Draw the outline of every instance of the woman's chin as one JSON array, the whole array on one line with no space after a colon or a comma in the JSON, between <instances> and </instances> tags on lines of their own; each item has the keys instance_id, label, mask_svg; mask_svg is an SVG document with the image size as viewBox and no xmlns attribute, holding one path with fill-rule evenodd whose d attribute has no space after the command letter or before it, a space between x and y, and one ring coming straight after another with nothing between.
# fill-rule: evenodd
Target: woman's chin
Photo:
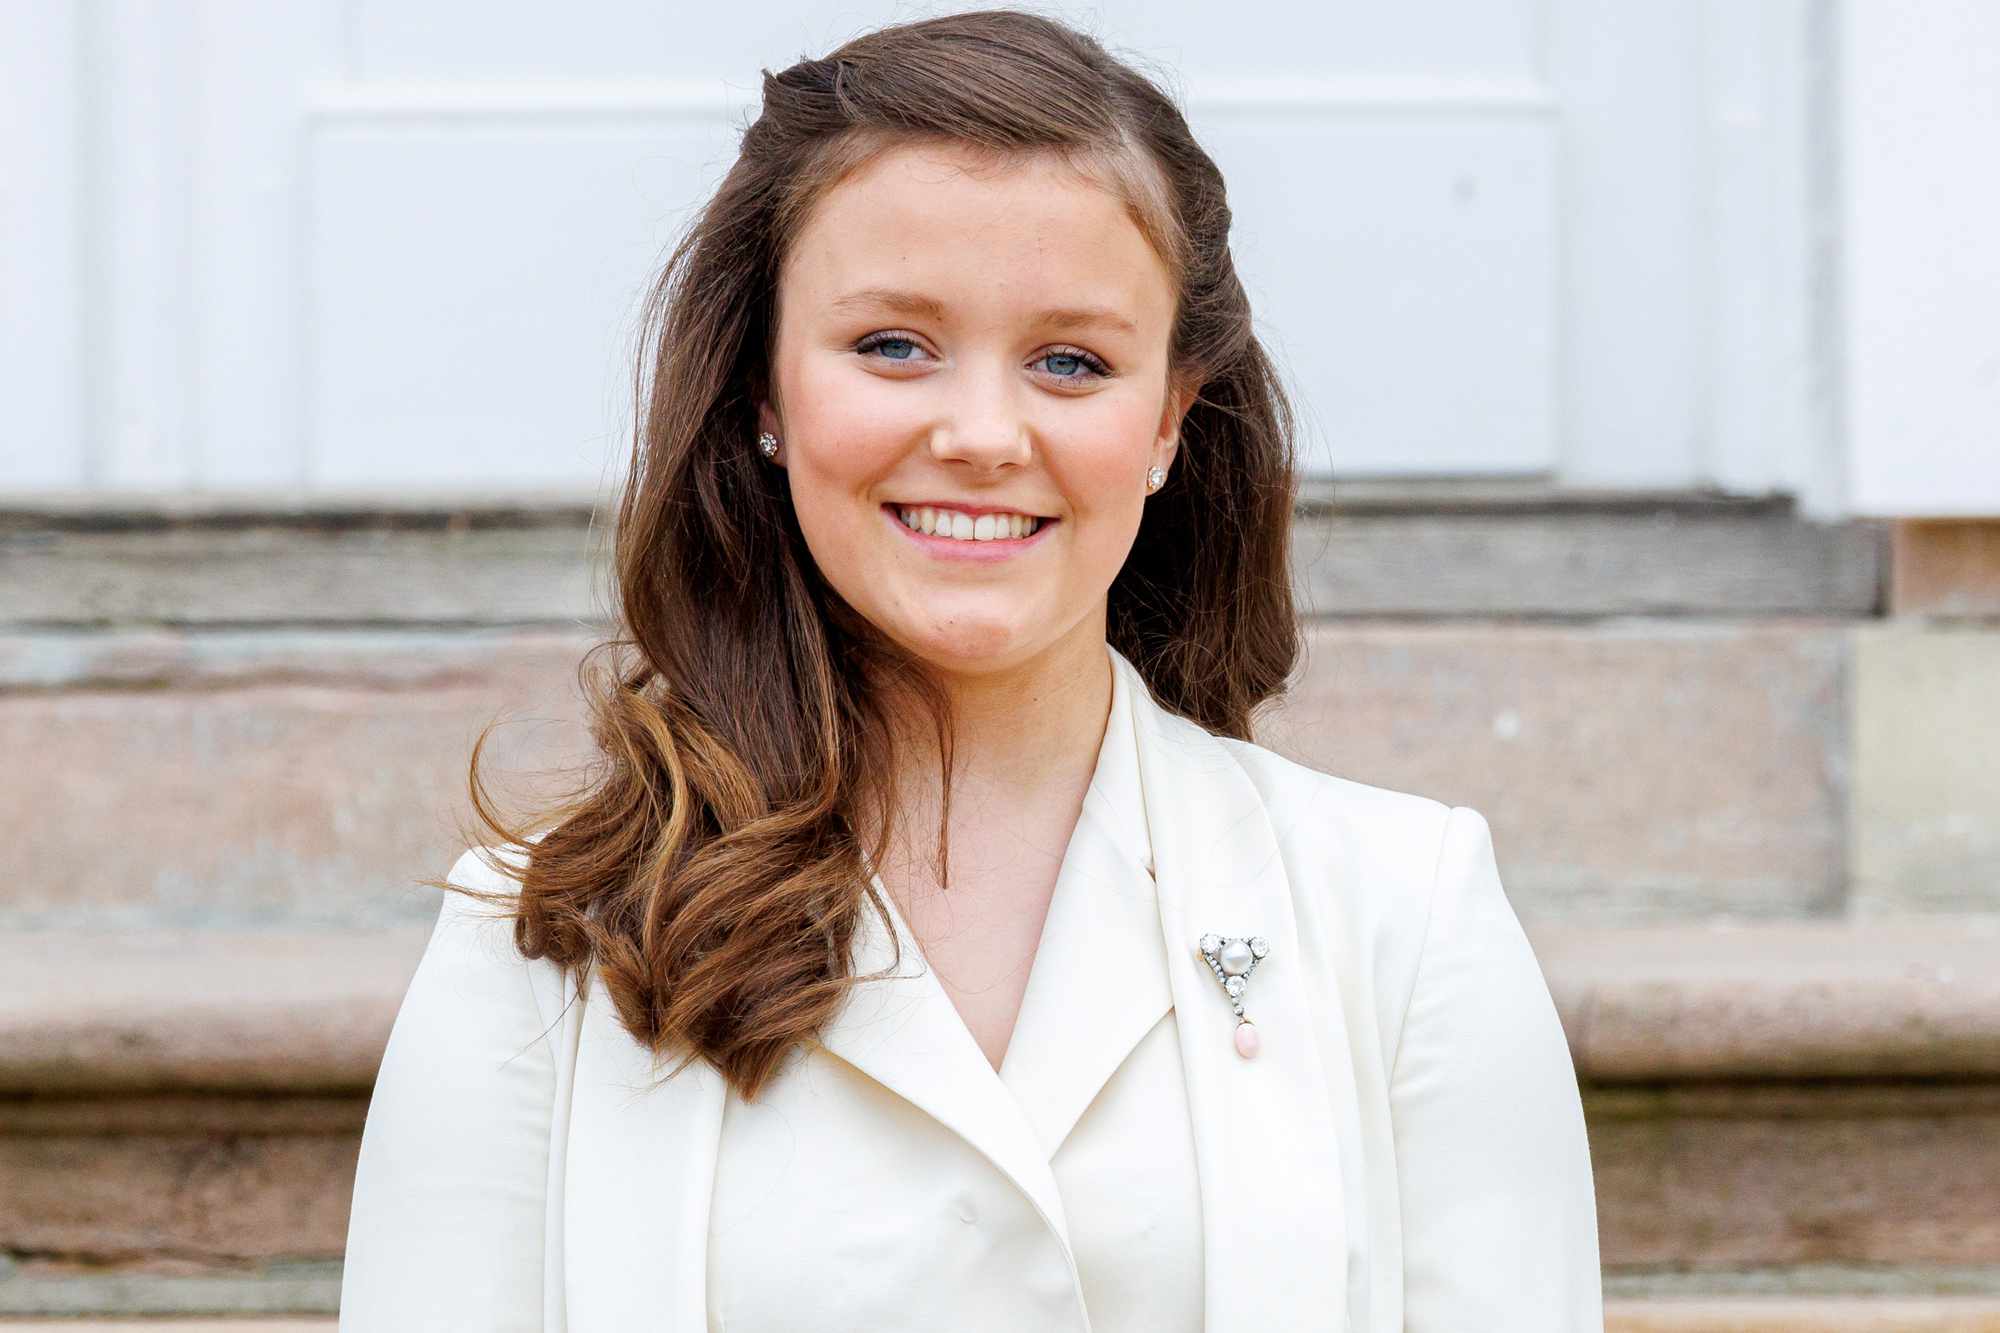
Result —
<instances>
[{"instance_id":1,"label":"woman's chin","mask_svg":"<svg viewBox=\"0 0 2000 1333\"><path fill-rule=\"evenodd\" d=\"M1019 624L957 619L947 627L925 627L899 637L907 649L937 668L960 673L976 673L1003 668L1029 655L1040 645Z\"/></svg>"}]
</instances>

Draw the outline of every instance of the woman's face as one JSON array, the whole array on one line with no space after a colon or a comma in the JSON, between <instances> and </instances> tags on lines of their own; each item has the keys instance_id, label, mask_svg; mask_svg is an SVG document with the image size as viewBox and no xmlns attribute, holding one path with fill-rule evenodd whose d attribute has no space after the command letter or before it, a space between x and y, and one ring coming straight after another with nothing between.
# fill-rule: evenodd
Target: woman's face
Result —
<instances>
[{"instance_id":1,"label":"woman's face","mask_svg":"<svg viewBox=\"0 0 2000 1333\"><path fill-rule=\"evenodd\" d=\"M814 210L781 270L773 402L761 407L761 428L778 436L800 527L827 583L886 636L940 669L959 673L996 671L1104 639L1107 591L1137 535L1150 467L1170 469L1184 402L1168 393L1167 356L1174 295L1168 271L1117 197L1043 154L996 160L963 147L931 144L891 149L829 191ZM973 539L921 533L906 524L923 510ZM985 513L1039 519L1031 534L1015 537L1014 520Z\"/></svg>"}]
</instances>

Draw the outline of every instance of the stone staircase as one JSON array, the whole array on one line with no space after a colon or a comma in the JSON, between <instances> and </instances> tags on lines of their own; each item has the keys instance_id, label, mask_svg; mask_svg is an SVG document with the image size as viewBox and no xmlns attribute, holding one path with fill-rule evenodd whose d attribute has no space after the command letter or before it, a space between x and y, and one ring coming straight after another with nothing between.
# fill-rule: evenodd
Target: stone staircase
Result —
<instances>
[{"instance_id":1,"label":"stone staircase","mask_svg":"<svg viewBox=\"0 0 2000 1333\"><path fill-rule=\"evenodd\" d=\"M1332 772L1480 808L1492 824L1503 877L1544 963L1586 1086L1612 1329L2000 1330L2000 691L2000 539L1992 526L1803 522L1782 502L1690 495L1552 494L1529 487L1344 485L1301 504L1297 581L1312 624L1307 665L1292 697L1260 725L1265 742ZM602 616L602 533L575 504L381 502L347 508L148 503L108 512L98 498L0 514L0 787L16 817L0 899L0 1325L74 1329L206 1316L231 1329L331 1328L352 1165L375 1061L438 904L415 880L444 873L461 846L466 756L481 725L507 717L488 753L532 795L539 771L579 757L573 670Z\"/></svg>"}]
</instances>

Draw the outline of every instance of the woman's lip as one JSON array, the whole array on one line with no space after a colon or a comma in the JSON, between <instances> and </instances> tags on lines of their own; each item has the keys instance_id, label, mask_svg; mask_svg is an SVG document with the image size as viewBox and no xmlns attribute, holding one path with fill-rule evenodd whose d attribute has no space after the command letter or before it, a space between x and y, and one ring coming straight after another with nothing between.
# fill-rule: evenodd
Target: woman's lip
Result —
<instances>
[{"instance_id":1,"label":"woman's lip","mask_svg":"<svg viewBox=\"0 0 2000 1333\"><path fill-rule=\"evenodd\" d=\"M885 502L885 506L900 510L909 509L931 508L956 513L964 513L975 519L988 514L1002 514L1027 513L1028 511L989 506L969 505L952 502L922 501L904 502ZM1029 517L1044 517L1029 513Z\"/></svg>"},{"instance_id":2,"label":"woman's lip","mask_svg":"<svg viewBox=\"0 0 2000 1333\"><path fill-rule=\"evenodd\" d=\"M881 506L881 511L890 523L907 538L919 544L923 550L940 558L985 562L1005 559L1024 553L1038 545L1045 534L1060 521L1052 518L1041 519L1035 532L1025 537L985 540L965 540L922 533L907 526L901 519L896 504L886 503Z\"/></svg>"}]
</instances>

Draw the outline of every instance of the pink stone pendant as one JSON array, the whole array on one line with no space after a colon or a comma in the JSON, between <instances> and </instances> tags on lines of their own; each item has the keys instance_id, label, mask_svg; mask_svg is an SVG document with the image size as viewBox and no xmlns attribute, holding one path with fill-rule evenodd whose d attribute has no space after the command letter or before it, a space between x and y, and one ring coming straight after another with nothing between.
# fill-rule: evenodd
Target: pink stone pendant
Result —
<instances>
[{"instance_id":1,"label":"pink stone pendant","mask_svg":"<svg viewBox=\"0 0 2000 1333\"><path fill-rule=\"evenodd\" d=\"M1197 942L1197 953L1222 986L1237 1020L1233 1043L1243 1059L1254 1059L1261 1050L1261 1037L1255 1026L1245 1015L1244 999L1250 976L1269 953L1269 944L1263 936L1227 937L1205 932Z\"/></svg>"}]
</instances>

